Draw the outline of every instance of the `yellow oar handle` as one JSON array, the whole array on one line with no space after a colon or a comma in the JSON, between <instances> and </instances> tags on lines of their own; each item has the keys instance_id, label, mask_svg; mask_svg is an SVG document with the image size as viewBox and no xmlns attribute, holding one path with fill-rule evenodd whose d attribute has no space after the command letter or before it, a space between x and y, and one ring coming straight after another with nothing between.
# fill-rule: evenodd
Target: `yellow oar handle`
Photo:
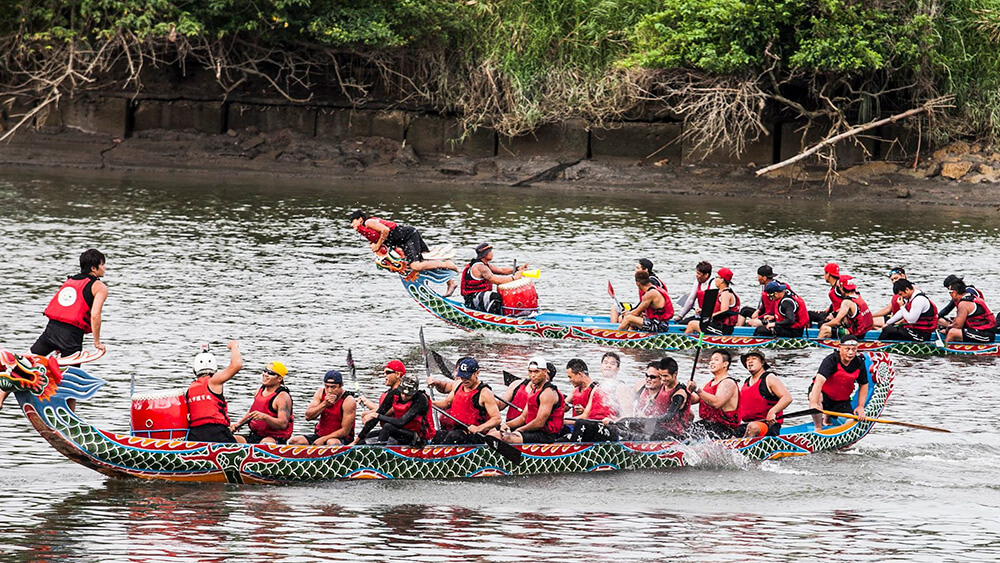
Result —
<instances>
[{"instance_id":1,"label":"yellow oar handle","mask_svg":"<svg viewBox=\"0 0 1000 563\"><path fill-rule=\"evenodd\" d=\"M525 270L521 272L522 277L525 277L538 279L540 276L540 269L535 269L531 270Z\"/></svg>"},{"instance_id":2,"label":"yellow oar handle","mask_svg":"<svg viewBox=\"0 0 1000 563\"><path fill-rule=\"evenodd\" d=\"M950 433L952 431L941 428L885 419L877 418L867 418L866 421L903 426L918 429L940 432ZM862 420L857 416L852 414L829 411L818 409L818 411L829 416L832 416L857 420Z\"/></svg>"}]
</instances>

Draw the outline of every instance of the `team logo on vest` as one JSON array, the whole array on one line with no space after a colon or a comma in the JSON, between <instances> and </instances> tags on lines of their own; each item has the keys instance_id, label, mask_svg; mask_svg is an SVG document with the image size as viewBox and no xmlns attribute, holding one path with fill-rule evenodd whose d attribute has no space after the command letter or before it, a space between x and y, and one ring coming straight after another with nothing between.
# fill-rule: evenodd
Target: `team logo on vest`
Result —
<instances>
[{"instance_id":1,"label":"team logo on vest","mask_svg":"<svg viewBox=\"0 0 1000 563\"><path fill-rule=\"evenodd\" d=\"M69 307L74 304L77 298L77 291L72 287L65 287L58 292L57 300L59 304L64 307Z\"/></svg>"}]
</instances>

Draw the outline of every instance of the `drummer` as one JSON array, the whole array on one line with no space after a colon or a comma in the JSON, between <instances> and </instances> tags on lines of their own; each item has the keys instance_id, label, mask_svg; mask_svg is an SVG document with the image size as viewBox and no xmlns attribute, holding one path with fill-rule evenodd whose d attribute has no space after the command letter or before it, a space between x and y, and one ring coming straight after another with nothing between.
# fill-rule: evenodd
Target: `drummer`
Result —
<instances>
[{"instance_id":1,"label":"drummer","mask_svg":"<svg viewBox=\"0 0 1000 563\"><path fill-rule=\"evenodd\" d=\"M515 267L500 267L490 263L493 259L493 246L484 242L475 247L476 257L469 262L461 272L460 292L464 299L466 307L480 311L498 315L502 313L502 299L499 293L494 290L494 285L508 283L521 278L522 271L528 267L528 263Z\"/></svg>"}]
</instances>

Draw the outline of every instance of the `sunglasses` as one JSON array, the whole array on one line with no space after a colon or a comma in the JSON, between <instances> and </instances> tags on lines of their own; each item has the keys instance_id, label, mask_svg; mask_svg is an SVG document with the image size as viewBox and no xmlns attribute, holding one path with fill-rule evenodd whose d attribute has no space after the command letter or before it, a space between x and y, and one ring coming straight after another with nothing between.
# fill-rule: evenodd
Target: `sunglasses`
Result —
<instances>
[{"instance_id":1,"label":"sunglasses","mask_svg":"<svg viewBox=\"0 0 1000 563\"><path fill-rule=\"evenodd\" d=\"M659 376L657 375L647 374L646 377L647 380L654 380L659 378Z\"/></svg>"},{"instance_id":2,"label":"sunglasses","mask_svg":"<svg viewBox=\"0 0 1000 563\"><path fill-rule=\"evenodd\" d=\"M279 376L280 374L274 371L269 369L264 369L263 373L270 376Z\"/></svg>"},{"instance_id":3,"label":"sunglasses","mask_svg":"<svg viewBox=\"0 0 1000 563\"><path fill-rule=\"evenodd\" d=\"M383 371L384 375L387 375L397 373L396 371L390 369L386 369Z\"/></svg>"}]
</instances>

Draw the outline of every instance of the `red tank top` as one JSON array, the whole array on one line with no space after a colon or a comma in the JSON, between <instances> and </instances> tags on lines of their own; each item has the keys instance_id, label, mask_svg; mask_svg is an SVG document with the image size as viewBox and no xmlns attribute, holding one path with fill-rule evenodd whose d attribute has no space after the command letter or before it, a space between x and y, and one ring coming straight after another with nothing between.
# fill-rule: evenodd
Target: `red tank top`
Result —
<instances>
[{"instance_id":1,"label":"red tank top","mask_svg":"<svg viewBox=\"0 0 1000 563\"><path fill-rule=\"evenodd\" d=\"M476 279L472 277L471 270L474 265L481 262L477 260L466 265L461 274L460 292L462 296L493 290L493 284L489 281L485 279Z\"/></svg>"},{"instance_id":2,"label":"red tank top","mask_svg":"<svg viewBox=\"0 0 1000 563\"><path fill-rule=\"evenodd\" d=\"M701 419L711 422L715 422L727 426L734 428L738 426L740 422L739 411L739 398L737 401L737 408L731 411L726 411L710 406L703 401L699 401L699 415ZM731 377L726 377L717 384L714 381L703 386L703 391L714 395L719 384L726 379L732 380L737 386L737 392L740 383Z\"/></svg>"},{"instance_id":3,"label":"red tank top","mask_svg":"<svg viewBox=\"0 0 1000 563\"><path fill-rule=\"evenodd\" d=\"M674 307L666 289L659 287L653 286L652 289L660 293L665 300L664 307L658 309L654 309L651 307L647 307L644 311L644 317L655 320L669 321L674 316Z\"/></svg>"},{"instance_id":4,"label":"red tank top","mask_svg":"<svg viewBox=\"0 0 1000 563\"><path fill-rule=\"evenodd\" d=\"M579 406L581 411L586 408L593 390L597 385L595 381L581 389L574 388L569 399L569 403L571 407Z\"/></svg>"},{"instance_id":5,"label":"red tank top","mask_svg":"<svg viewBox=\"0 0 1000 563\"><path fill-rule=\"evenodd\" d=\"M217 424L230 425L227 409L227 402L223 395L212 392L208 385L210 376L204 376L193 381L185 394L188 407L190 427L195 427L210 424Z\"/></svg>"},{"instance_id":6,"label":"red tank top","mask_svg":"<svg viewBox=\"0 0 1000 563\"><path fill-rule=\"evenodd\" d=\"M977 330L993 330L996 326L996 321L994 316L984 301L981 297L977 297L969 300L976 305L974 311L966 317L965 323L965 327Z\"/></svg>"},{"instance_id":7,"label":"red tank top","mask_svg":"<svg viewBox=\"0 0 1000 563\"><path fill-rule=\"evenodd\" d=\"M449 413L458 420L467 425L482 425L488 418L488 413L485 408L480 403L480 399L481 393L484 388L490 388L484 382L480 382L478 386L471 390L466 390L464 386L459 384L455 391L451 407Z\"/></svg>"},{"instance_id":8,"label":"red tank top","mask_svg":"<svg viewBox=\"0 0 1000 563\"><path fill-rule=\"evenodd\" d=\"M412 431L427 441L431 440L435 433L435 427L433 417L433 410L429 398L427 398L428 409L422 416L418 416L402 427ZM401 394L395 393L393 396L393 402L392 409L394 418L402 418L411 407L416 393L409 401L403 402ZM423 393L421 390L417 393Z\"/></svg>"},{"instance_id":9,"label":"red tank top","mask_svg":"<svg viewBox=\"0 0 1000 563\"><path fill-rule=\"evenodd\" d=\"M541 430L550 434L558 434L562 428L564 422L565 400L563 395L555 386L550 383L545 383L542 387L533 392L529 392L525 409L525 422L530 423L537 417L540 406L540 395L545 389L550 388L557 394L557 402L553 407L548 419Z\"/></svg>"},{"instance_id":10,"label":"red tank top","mask_svg":"<svg viewBox=\"0 0 1000 563\"><path fill-rule=\"evenodd\" d=\"M653 395L644 387L637 396L636 416L642 418L652 418L659 417L665 414L669 408L672 393L664 387L662 385Z\"/></svg>"},{"instance_id":11,"label":"red tank top","mask_svg":"<svg viewBox=\"0 0 1000 563\"><path fill-rule=\"evenodd\" d=\"M727 309L731 314L725 316L716 321L720 326L735 326L739 318L738 314L740 310L740 302L739 298L731 288L725 288L719 293L728 292L732 294L734 299L732 305ZM721 309L721 301L717 300L713 314L718 313Z\"/></svg>"},{"instance_id":12,"label":"red tank top","mask_svg":"<svg viewBox=\"0 0 1000 563\"><path fill-rule=\"evenodd\" d=\"M703 283L698 283L696 292L695 293L696 301L699 307L703 307L705 292L710 287L711 279Z\"/></svg>"},{"instance_id":13,"label":"red tank top","mask_svg":"<svg viewBox=\"0 0 1000 563\"><path fill-rule=\"evenodd\" d=\"M863 338L867 332L874 327L873 317L868 305L860 296L856 296L850 299L856 304L856 310L854 314L848 317L847 322L848 331L853 335L859 338Z\"/></svg>"},{"instance_id":14,"label":"red tank top","mask_svg":"<svg viewBox=\"0 0 1000 563\"><path fill-rule=\"evenodd\" d=\"M511 406L507 408L506 420L509 421L514 419L521 415L527 403L528 397L527 387L529 382L529 379L523 379L515 388L510 401Z\"/></svg>"},{"instance_id":15,"label":"red tank top","mask_svg":"<svg viewBox=\"0 0 1000 563\"><path fill-rule=\"evenodd\" d=\"M256 412L261 412L276 418L278 414L273 404L275 399L279 396L281 392L289 393L289 400L291 400L290 394L288 389L282 385L277 388L274 392L266 397L263 395L264 387L260 387L255 395L253 403L251 407L251 411ZM260 436L286 439L292 435L294 416L290 411L288 425L283 429L277 429L271 428L267 422L262 420L253 420L249 422L250 429Z\"/></svg>"},{"instance_id":16,"label":"red tank top","mask_svg":"<svg viewBox=\"0 0 1000 563\"><path fill-rule=\"evenodd\" d=\"M779 300L770 298L767 293L762 290L761 293L761 299L762 311L761 315L775 317L777 307Z\"/></svg>"},{"instance_id":17,"label":"red tank top","mask_svg":"<svg viewBox=\"0 0 1000 563\"><path fill-rule=\"evenodd\" d=\"M927 311L923 312L914 323L910 324L904 322L905 325L916 331L925 332L931 332L936 329L937 323L937 307L923 292L915 293L905 305L906 310L910 312L912 303L915 297L922 295L928 300L930 306Z\"/></svg>"},{"instance_id":18,"label":"red tank top","mask_svg":"<svg viewBox=\"0 0 1000 563\"><path fill-rule=\"evenodd\" d=\"M589 419L602 420L609 417L613 418L618 416L619 410L616 399L610 395L606 390L599 386L594 388L591 394L591 410L589 414Z\"/></svg>"},{"instance_id":19,"label":"red tank top","mask_svg":"<svg viewBox=\"0 0 1000 563\"><path fill-rule=\"evenodd\" d=\"M684 384L678 383L675 387L667 392L661 392L661 395L665 395L667 404L679 391L683 392L685 399L685 403L677 414L668 421L658 425L660 429L673 435L680 436L684 434L693 419L693 414L691 410L691 397Z\"/></svg>"},{"instance_id":20,"label":"red tank top","mask_svg":"<svg viewBox=\"0 0 1000 563\"><path fill-rule=\"evenodd\" d=\"M835 312L838 311L845 297L839 293L837 290L836 284L830 288L828 295L832 305L831 311Z\"/></svg>"},{"instance_id":21,"label":"red tank top","mask_svg":"<svg viewBox=\"0 0 1000 563\"><path fill-rule=\"evenodd\" d=\"M43 314L52 320L66 323L81 329L86 333L92 333L91 320L91 304L87 304L84 294L85 290L90 287L98 278L92 276L80 277L75 276L66 280L56 294L50 301Z\"/></svg>"},{"instance_id":22,"label":"red tank top","mask_svg":"<svg viewBox=\"0 0 1000 563\"><path fill-rule=\"evenodd\" d=\"M380 235L377 231L364 225L367 219L356 227L356 231L363 235L368 240L373 243L378 242ZM391 221L381 219L373 217L368 219L374 219L391 230L397 227L397 224Z\"/></svg>"},{"instance_id":23,"label":"red tank top","mask_svg":"<svg viewBox=\"0 0 1000 563\"><path fill-rule=\"evenodd\" d=\"M348 396L352 396L350 392L344 392L341 396L335 403L324 408L316 425L314 431L320 437L339 431L342 427L343 421L343 404ZM343 441L347 442L353 439L353 424L350 431Z\"/></svg>"},{"instance_id":24,"label":"red tank top","mask_svg":"<svg viewBox=\"0 0 1000 563\"><path fill-rule=\"evenodd\" d=\"M755 385L750 385L751 378L747 378L740 389L739 410L739 418L744 421L764 420L769 410L778 403L779 398L767 388L766 379L772 372L765 372ZM783 411L778 413L776 420L779 425L783 422Z\"/></svg>"}]
</instances>

